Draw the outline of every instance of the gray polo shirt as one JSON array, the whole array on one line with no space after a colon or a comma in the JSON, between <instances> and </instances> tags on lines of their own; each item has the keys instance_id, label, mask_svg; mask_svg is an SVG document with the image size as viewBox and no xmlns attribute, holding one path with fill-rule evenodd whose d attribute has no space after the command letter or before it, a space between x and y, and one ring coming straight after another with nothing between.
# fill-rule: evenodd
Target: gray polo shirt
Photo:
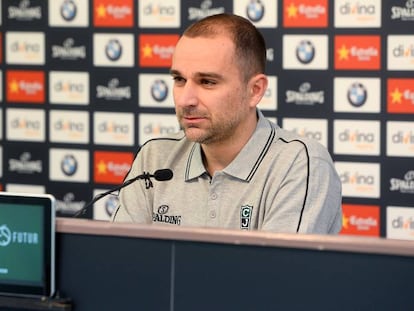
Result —
<instances>
[{"instance_id":1,"label":"gray polo shirt","mask_svg":"<svg viewBox=\"0 0 414 311\"><path fill-rule=\"evenodd\" d=\"M168 168L175 173L171 181L153 181L153 188L146 189L145 182L140 180L122 189L119 194L120 204L113 216L113 221L122 222L153 223L175 226L214 227L248 230L262 230L291 233L336 233L340 231L342 224L341 195L341 184L328 151L316 141L305 139L291 132L283 130L268 120L258 111L259 118L257 127L251 138L238 155L226 168L210 177L204 168L200 144L188 141L183 132L167 137L151 140L144 144L137 154L126 180L147 172L152 173L159 169Z\"/></svg>"}]
</instances>

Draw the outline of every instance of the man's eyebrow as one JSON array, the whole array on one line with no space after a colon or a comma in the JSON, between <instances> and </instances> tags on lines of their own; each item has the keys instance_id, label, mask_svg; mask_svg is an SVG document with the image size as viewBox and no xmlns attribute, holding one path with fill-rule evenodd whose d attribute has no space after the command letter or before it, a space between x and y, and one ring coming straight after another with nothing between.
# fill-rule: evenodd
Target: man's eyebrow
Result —
<instances>
[{"instance_id":1,"label":"man's eyebrow","mask_svg":"<svg viewBox=\"0 0 414 311\"><path fill-rule=\"evenodd\" d=\"M209 78L222 79L223 77L221 74L213 72L197 72L194 76L198 78ZM180 76L182 75L180 71L172 69L170 71L170 75L176 76Z\"/></svg>"},{"instance_id":2,"label":"man's eyebrow","mask_svg":"<svg viewBox=\"0 0 414 311\"><path fill-rule=\"evenodd\" d=\"M202 78L208 78L221 79L224 77L221 74L213 72L200 72L196 74L197 77Z\"/></svg>"},{"instance_id":3,"label":"man's eyebrow","mask_svg":"<svg viewBox=\"0 0 414 311\"><path fill-rule=\"evenodd\" d=\"M178 74L178 76L182 74L177 70L171 69L170 71L170 75L171 75L177 76Z\"/></svg>"}]
</instances>

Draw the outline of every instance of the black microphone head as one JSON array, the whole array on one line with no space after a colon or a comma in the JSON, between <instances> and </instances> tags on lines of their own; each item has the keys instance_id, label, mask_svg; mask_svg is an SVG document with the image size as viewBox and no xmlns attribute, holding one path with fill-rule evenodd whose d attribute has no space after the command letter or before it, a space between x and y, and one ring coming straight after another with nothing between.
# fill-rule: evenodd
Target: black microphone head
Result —
<instances>
[{"instance_id":1,"label":"black microphone head","mask_svg":"<svg viewBox=\"0 0 414 311\"><path fill-rule=\"evenodd\" d=\"M168 169L160 169L154 172L154 176L155 180L160 181L167 181L172 179L173 175L173 174L172 170Z\"/></svg>"}]
</instances>

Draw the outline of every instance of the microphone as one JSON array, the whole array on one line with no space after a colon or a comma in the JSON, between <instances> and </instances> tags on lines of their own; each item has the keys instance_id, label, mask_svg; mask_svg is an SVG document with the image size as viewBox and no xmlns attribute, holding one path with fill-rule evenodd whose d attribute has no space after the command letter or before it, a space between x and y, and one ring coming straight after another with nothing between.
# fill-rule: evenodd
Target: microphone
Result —
<instances>
[{"instance_id":1,"label":"microphone","mask_svg":"<svg viewBox=\"0 0 414 311\"><path fill-rule=\"evenodd\" d=\"M117 191L123 188L140 179L143 179L145 182L146 189L152 188L153 184L150 178L153 178L158 181L167 181L173 179L173 174L172 170L168 169L159 169L152 174L145 172L142 174L130 179L115 187L105 192L101 193L97 195L88 203L81 209L73 215L74 219L78 217L86 212L88 208L102 198L113 192Z\"/></svg>"},{"instance_id":2,"label":"microphone","mask_svg":"<svg viewBox=\"0 0 414 311\"><path fill-rule=\"evenodd\" d=\"M154 175L150 176L155 178L155 180L160 181L167 181L172 179L173 175L173 174L172 170L168 169L161 169L154 172Z\"/></svg>"}]
</instances>

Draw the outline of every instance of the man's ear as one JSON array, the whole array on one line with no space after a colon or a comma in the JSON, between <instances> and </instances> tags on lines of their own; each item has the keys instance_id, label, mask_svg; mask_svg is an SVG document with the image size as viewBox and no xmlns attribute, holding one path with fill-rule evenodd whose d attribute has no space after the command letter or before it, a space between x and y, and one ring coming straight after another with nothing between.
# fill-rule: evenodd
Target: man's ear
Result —
<instances>
[{"instance_id":1,"label":"man's ear","mask_svg":"<svg viewBox=\"0 0 414 311\"><path fill-rule=\"evenodd\" d=\"M255 107L260 101L264 95L267 89L268 84L268 80L266 75L264 74L257 74L251 78L249 82L250 96L250 103L252 107Z\"/></svg>"}]
</instances>

